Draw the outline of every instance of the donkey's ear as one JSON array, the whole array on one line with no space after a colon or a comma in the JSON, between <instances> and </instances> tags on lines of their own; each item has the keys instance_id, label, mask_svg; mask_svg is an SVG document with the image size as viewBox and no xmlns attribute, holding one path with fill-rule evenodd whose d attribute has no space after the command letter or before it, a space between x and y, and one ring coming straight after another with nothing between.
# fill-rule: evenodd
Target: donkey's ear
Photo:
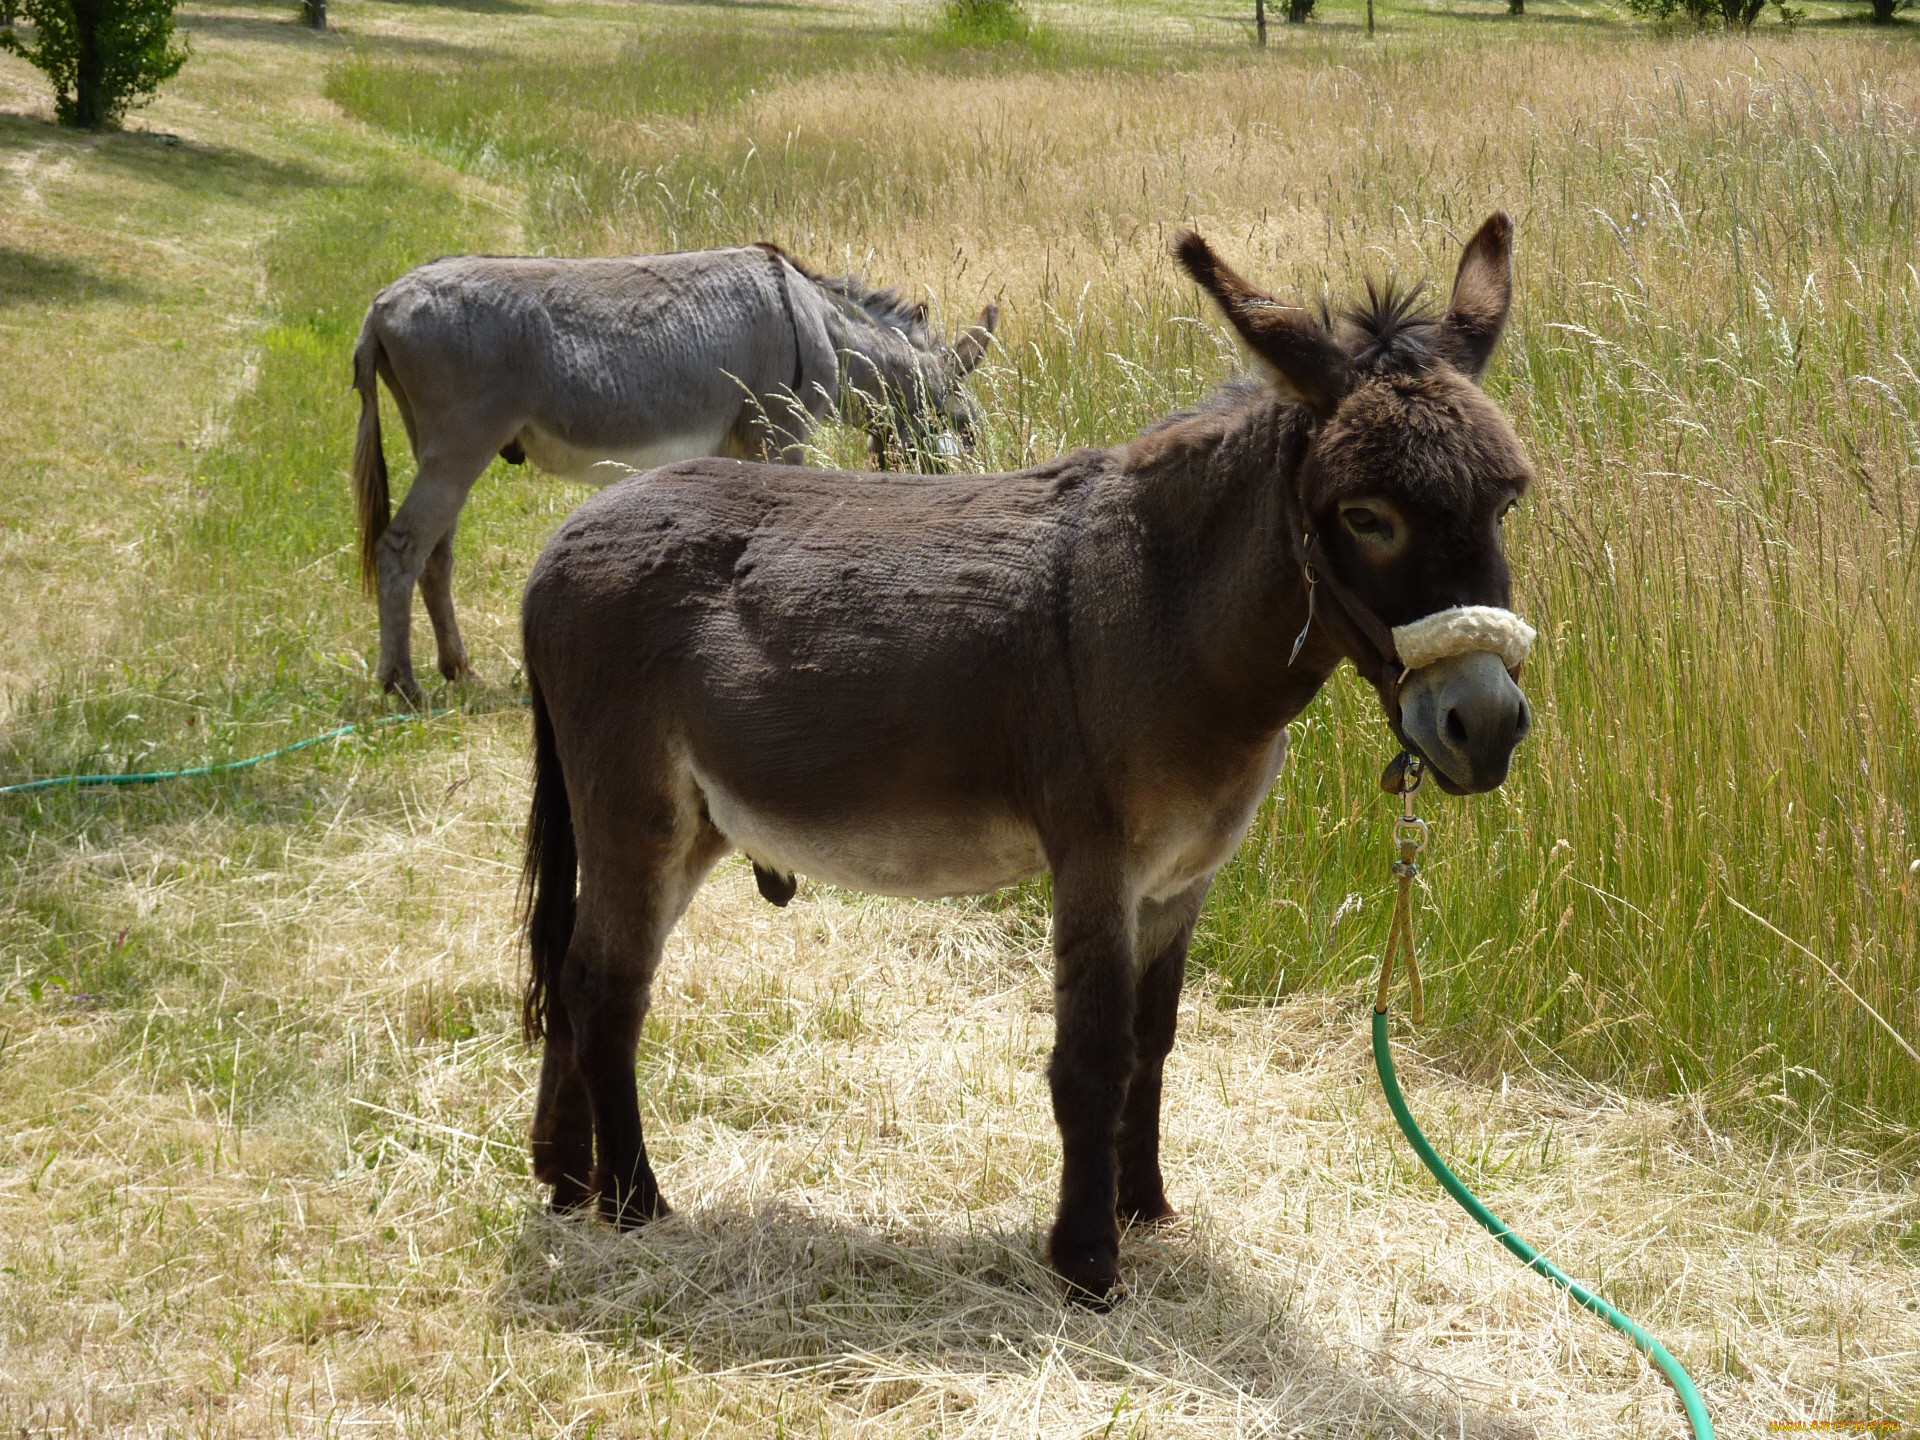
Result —
<instances>
[{"instance_id":1,"label":"donkey's ear","mask_svg":"<svg viewBox=\"0 0 1920 1440\"><path fill-rule=\"evenodd\" d=\"M998 304L989 304L982 312L978 324L965 330L958 338L954 346L954 357L962 377L972 372L981 362L989 350L998 323L999 309Z\"/></svg>"},{"instance_id":2,"label":"donkey's ear","mask_svg":"<svg viewBox=\"0 0 1920 1440\"><path fill-rule=\"evenodd\" d=\"M1512 303L1512 220L1503 212L1494 212L1465 246L1448 309L1439 328L1438 348L1455 368L1478 382L1505 327Z\"/></svg>"},{"instance_id":3,"label":"donkey's ear","mask_svg":"<svg viewBox=\"0 0 1920 1440\"><path fill-rule=\"evenodd\" d=\"M1241 277L1195 232L1183 231L1175 238L1174 253L1179 263L1214 300L1265 367L1282 393L1302 403L1320 419L1330 418L1351 385L1351 361L1324 324L1306 309L1285 306Z\"/></svg>"}]
</instances>

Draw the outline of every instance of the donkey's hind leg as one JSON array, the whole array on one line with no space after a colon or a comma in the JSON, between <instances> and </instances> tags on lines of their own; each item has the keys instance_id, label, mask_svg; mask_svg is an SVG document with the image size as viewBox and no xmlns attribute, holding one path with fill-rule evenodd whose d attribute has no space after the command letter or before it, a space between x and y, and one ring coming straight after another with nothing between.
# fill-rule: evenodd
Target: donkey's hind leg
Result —
<instances>
[{"instance_id":1,"label":"donkey's hind leg","mask_svg":"<svg viewBox=\"0 0 1920 1440\"><path fill-rule=\"evenodd\" d=\"M454 566L453 548L457 525L457 517L430 552L421 573L420 589L435 635L439 671L450 683L477 679L459 629L453 606L451 585Z\"/></svg>"},{"instance_id":2,"label":"donkey's hind leg","mask_svg":"<svg viewBox=\"0 0 1920 1440\"><path fill-rule=\"evenodd\" d=\"M1131 1223L1155 1223L1176 1217L1166 1198L1159 1160L1160 1110L1164 1061L1175 1039L1178 1006L1191 936L1211 878L1168 902L1142 904L1135 940L1142 963L1134 1012L1134 1066L1121 1116L1117 1149L1118 1169L1117 1208L1121 1220Z\"/></svg>"},{"instance_id":3,"label":"donkey's hind leg","mask_svg":"<svg viewBox=\"0 0 1920 1440\"><path fill-rule=\"evenodd\" d=\"M704 876L730 847L697 806L644 798L617 814L598 815L590 837L582 827L580 908L561 983L561 997L571 1020L576 1064L591 1111L597 1159L593 1183L602 1216L627 1229L668 1212L646 1153L640 1117L635 1068L637 1045L664 943Z\"/></svg>"},{"instance_id":4,"label":"donkey's hind leg","mask_svg":"<svg viewBox=\"0 0 1920 1440\"><path fill-rule=\"evenodd\" d=\"M379 541L377 566L381 646L375 677L380 684L417 704L424 698L412 672L410 635L413 591L442 537L449 537L472 487L495 454L496 444L471 439L452 443L424 435L417 475L406 497ZM492 432L475 427L471 433L490 436ZM452 616L450 591L446 603L449 622Z\"/></svg>"},{"instance_id":5,"label":"donkey's hind leg","mask_svg":"<svg viewBox=\"0 0 1920 1440\"><path fill-rule=\"evenodd\" d=\"M578 1065L571 1015L564 1003L551 1006L547 1016L547 1032L532 1129L532 1156L535 1179L554 1188L550 1207L558 1213L576 1210L593 1198L593 1133L592 1112L583 1076Z\"/></svg>"}]
</instances>

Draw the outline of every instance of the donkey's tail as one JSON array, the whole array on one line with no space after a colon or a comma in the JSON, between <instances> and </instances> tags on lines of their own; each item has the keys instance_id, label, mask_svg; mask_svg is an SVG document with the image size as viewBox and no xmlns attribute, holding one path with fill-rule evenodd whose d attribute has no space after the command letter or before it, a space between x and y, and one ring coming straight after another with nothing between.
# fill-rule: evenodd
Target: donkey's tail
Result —
<instances>
[{"instance_id":1,"label":"donkey's tail","mask_svg":"<svg viewBox=\"0 0 1920 1440\"><path fill-rule=\"evenodd\" d=\"M377 555L379 542L390 520L388 473L384 456L378 398L378 370L384 351L369 317L353 353L353 385L361 397L362 408L352 462L361 574L367 593L378 594Z\"/></svg>"},{"instance_id":2,"label":"donkey's tail","mask_svg":"<svg viewBox=\"0 0 1920 1440\"><path fill-rule=\"evenodd\" d=\"M529 671L528 678L534 730L534 770L531 805L526 831L521 890L523 924L529 947L529 969L523 997L523 1030L529 1045L546 1033L547 1018L555 998L555 986L573 934L576 915L578 861L570 805L559 760L551 719L537 682Z\"/></svg>"}]
</instances>

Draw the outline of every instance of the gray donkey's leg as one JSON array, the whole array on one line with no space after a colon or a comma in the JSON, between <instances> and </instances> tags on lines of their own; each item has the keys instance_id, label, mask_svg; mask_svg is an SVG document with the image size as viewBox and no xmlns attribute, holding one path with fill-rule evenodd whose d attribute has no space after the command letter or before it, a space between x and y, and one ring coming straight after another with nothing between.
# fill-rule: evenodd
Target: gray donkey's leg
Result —
<instances>
[{"instance_id":1,"label":"gray donkey's leg","mask_svg":"<svg viewBox=\"0 0 1920 1440\"><path fill-rule=\"evenodd\" d=\"M1175 1213L1167 1201L1159 1161L1160 1112L1163 1066L1175 1038L1178 1005L1191 937L1211 881L1210 876L1170 901L1142 903L1135 944L1141 963L1134 1014L1134 1066L1122 1111L1117 1145L1118 1175L1117 1210L1122 1221L1150 1223L1172 1218Z\"/></svg>"},{"instance_id":2,"label":"gray donkey's leg","mask_svg":"<svg viewBox=\"0 0 1920 1440\"><path fill-rule=\"evenodd\" d=\"M420 577L420 589L435 635L439 671L449 682L476 679L454 612L451 585L454 563L453 547L457 526L457 517L430 552Z\"/></svg>"},{"instance_id":3,"label":"gray donkey's leg","mask_svg":"<svg viewBox=\"0 0 1920 1440\"><path fill-rule=\"evenodd\" d=\"M379 541L377 569L381 644L375 678L380 684L418 704L423 697L412 671L410 634L413 591L435 549L452 530L471 489L498 449L489 430L484 441L470 439L456 445L432 442L419 457L419 470L406 498ZM452 619L450 594L447 600L447 619Z\"/></svg>"}]
</instances>

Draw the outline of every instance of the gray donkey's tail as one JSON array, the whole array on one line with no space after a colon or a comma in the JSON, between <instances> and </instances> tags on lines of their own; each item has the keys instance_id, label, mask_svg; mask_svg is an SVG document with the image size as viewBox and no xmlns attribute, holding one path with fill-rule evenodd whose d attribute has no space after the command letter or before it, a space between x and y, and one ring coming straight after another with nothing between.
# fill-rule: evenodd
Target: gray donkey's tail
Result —
<instances>
[{"instance_id":1,"label":"gray donkey's tail","mask_svg":"<svg viewBox=\"0 0 1920 1440\"><path fill-rule=\"evenodd\" d=\"M523 1029L529 1045L546 1032L558 977L573 935L576 917L578 860L570 806L550 716L530 667L528 677L534 733L534 771L531 802L526 831L521 892L524 926L529 948L529 969L523 997Z\"/></svg>"},{"instance_id":2,"label":"gray donkey's tail","mask_svg":"<svg viewBox=\"0 0 1920 1440\"><path fill-rule=\"evenodd\" d=\"M370 594L378 594L377 550L390 518L388 475L383 449L378 396L378 370L384 349L370 322L363 329L353 355L353 385L361 397L362 407L352 465L362 581Z\"/></svg>"}]
</instances>

